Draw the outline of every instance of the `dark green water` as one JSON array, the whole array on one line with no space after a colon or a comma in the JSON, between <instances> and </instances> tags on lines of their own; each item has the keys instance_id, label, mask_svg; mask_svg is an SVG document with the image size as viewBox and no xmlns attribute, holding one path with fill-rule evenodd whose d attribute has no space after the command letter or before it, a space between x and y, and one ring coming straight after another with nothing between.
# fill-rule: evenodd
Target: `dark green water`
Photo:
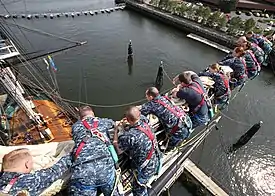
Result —
<instances>
[{"instance_id":1,"label":"dark green water","mask_svg":"<svg viewBox=\"0 0 275 196\"><path fill-rule=\"evenodd\" d=\"M65 52L53 57L58 68L57 79L62 96L68 99L87 102L91 104L110 105L127 103L143 99L145 90L153 84L160 61L164 61L167 73L172 76L183 70L189 70L200 71L209 64L215 62L223 57L223 53L192 40L188 39L184 33L166 26L133 12L125 10L107 14L102 14L95 16L82 16L74 18L38 19L31 20L21 19L15 20L19 24L38 29L75 40L88 41L86 45ZM212 176L228 190L230 196L251 195L256 196L261 195L270 196L275 195L274 129L275 109L274 101L275 97L274 77L271 73L263 72L261 76L247 84L243 90L231 104L229 110L224 112L231 120L224 117L220 124L220 129L209 136L203 146L196 151L192 157L193 161L199 163L200 167ZM58 12L78 11L112 7L114 2L110 0L93 1L83 0L58 1L48 0L26 0L26 9L28 13L40 13L49 11ZM19 39L24 43L26 48L30 51L55 49L69 44L68 42L23 31L25 35L31 42L33 46L28 43L24 36L17 34ZM233 155L227 157L223 151L223 145L227 147L234 142L251 126L260 120L264 120L264 125L248 144ZM107 108L95 107L96 115L119 119L122 115L125 108ZM129 68L126 61L127 45L129 39L133 41L134 53L134 64L130 75ZM10 3L7 7L11 13L25 13L25 4L21 1L16 3ZM189 195L178 181L171 191L172 195ZM173 87L169 80L165 78L163 90ZM42 69L46 72L46 67L43 63L39 63ZM19 29L13 28L15 33Z\"/></svg>"}]
</instances>

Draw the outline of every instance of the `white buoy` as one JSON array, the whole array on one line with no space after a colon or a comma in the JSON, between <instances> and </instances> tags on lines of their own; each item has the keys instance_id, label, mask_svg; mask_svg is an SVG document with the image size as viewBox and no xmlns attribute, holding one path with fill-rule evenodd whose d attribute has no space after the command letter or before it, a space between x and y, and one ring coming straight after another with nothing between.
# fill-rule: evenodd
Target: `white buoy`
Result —
<instances>
[{"instance_id":1,"label":"white buoy","mask_svg":"<svg viewBox=\"0 0 275 196\"><path fill-rule=\"evenodd\" d=\"M53 19L54 17L54 15L52 14L50 14L50 18Z\"/></svg>"},{"instance_id":2,"label":"white buoy","mask_svg":"<svg viewBox=\"0 0 275 196\"><path fill-rule=\"evenodd\" d=\"M105 11L103 9L99 11L101 11L101 13L105 13Z\"/></svg>"},{"instance_id":3,"label":"white buoy","mask_svg":"<svg viewBox=\"0 0 275 196\"><path fill-rule=\"evenodd\" d=\"M10 15L5 15L4 18L8 19L9 17L10 19Z\"/></svg>"},{"instance_id":4,"label":"white buoy","mask_svg":"<svg viewBox=\"0 0 275 196\"><path fill-rule=\"evenodd\" d=\"M31 19L32 17L32 15L28 15L27 18L27 19Z\"/></svg>"},{"instance_id":5,"label":"white buoy","mask_svg":"<svg viewBox=\"0 0 275 196\"><path fill-rule=\"evenodd\" d=\"M23 14L20 16L23 18L27 17Z\"/></svg>"},{"instance_id":6,"label":"white buoy","mask_svg":"<svg viewBox=\"0 0 275 196\"><path fill-rule=\"evenodd\" d=\"M15 18L19 17L16 15L11 16L14 18Z\"/></svg>"},{"instance_id":7,"label":"white buoy","mask_svg":"<svg viewBox=\"0 0 275 196\"><path fill-rule=\"evenodd\" d=\"M55 15L59 18L60 17L60 13L58 13Z\"/></svg>"},{"instance_id":8,"label":"white buoy","mask_svg":"<svg viewBox=\"0 0 275 196\"><path fill-rule=\"evenodd\" d=\"M64 14L66 18L67 17L70 15L67 13Z\"/></svg>"},{"instance_id":9,"label":"white buoy","mask_svg":"<svg viewBox=\"0 0 275 196\"><path fill-rule=\"evenodd\" d=\"M83 12L84 15L88 15L88 12L86 11Z\"/></svg>"},{"instance_id":10,"label":"white buoy","mask_svg":"<svg viewBox=\"0 0 275 196\"><path fill-rule=\"evenodd\" d=\"M36 18L39 18L39 15L37 14L33 16Z\"/></svg>"},{"instance_id":11,"label":"white buoy","mask_svg":"<svg viewBox=\"0 0 275 196\"><path fill-rule=\"evenodd\" d=\"M74 13L71 13L71 16L74 17L75 17Z\"/></svg>"},{"instance_id":12,"label":"white buoy","mask_svg":"<svg viewBox=\"0 0 275 196\"><path fill-rule=\"evenodd\" d=\"M98 14L98 11L96 10L93 12L96 14Z\"/></svg>"},{"instance_id":13,"label":"white buoy","mask_svg":"<svg viewBox=\"0 0 275 196\"><path fill-rule=\"evenodd\" d=\"M80 13L78 12L75 14L78 16L80 16Z\"/></svg>"},{"instance_id":14,"label":"white buoy","mask_svg":"<svg viewBox=\"0 0 275 196\"><path fill-rule=\"evenodd\" d=\"M47 18L48 17L47 14L42 15L45 17L43 18Z\"/></svg>"},{"instance_id":15,"label":"white buoy","mask_svg":"<svg viewBox=\"0 0 275 196\"><path fill-rule=\"evenodd\" d=\"M110 8L110 11L113 12L115 10L112 8Z\"/></svg>"},{"instance_id":16,"label":"white buoy","mask_svg":"<svg viewBox=\"0 0 275 196\"><path fill-rule=\"evenodd\" d=\"M88 13L93 16L95 14L91 11Z\"/></svg>"},{"instance_id":17,"label":"white buoy","mask_svg":"<svg viewBox=\"0 0 275 196\"><path fill-rule=\"evenodd\" d=\"M110 13L110 10L109 9L105 9L106 12L109 13Z\"/></svg>"}]
</instances>

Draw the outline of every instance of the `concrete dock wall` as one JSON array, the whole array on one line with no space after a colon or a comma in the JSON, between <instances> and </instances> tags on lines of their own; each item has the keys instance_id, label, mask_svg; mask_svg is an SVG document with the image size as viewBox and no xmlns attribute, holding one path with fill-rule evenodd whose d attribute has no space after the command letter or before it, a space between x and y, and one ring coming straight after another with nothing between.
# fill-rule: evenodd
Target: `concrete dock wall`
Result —
<instances>
[{"instance_id":1,"label":"concrete dock wall","mask_svg":"<svg viewBox=\"0 0 275 196\"><path fill-rule=\"evenodd\" d=\"M127 0L129 1L126 1L126 9L130 9L146 15L161 22L162 22L180 29L188 33L193 33L210 40L212 41L228 47L230 48L234 48L234 43L236 42L236 38L232 36L227 35L224 33L216 30L212 28L207 27L200 24L184 18L176 16L147 4L141 4L137 2L131 0Z\"/></svg>"}]
</instances>

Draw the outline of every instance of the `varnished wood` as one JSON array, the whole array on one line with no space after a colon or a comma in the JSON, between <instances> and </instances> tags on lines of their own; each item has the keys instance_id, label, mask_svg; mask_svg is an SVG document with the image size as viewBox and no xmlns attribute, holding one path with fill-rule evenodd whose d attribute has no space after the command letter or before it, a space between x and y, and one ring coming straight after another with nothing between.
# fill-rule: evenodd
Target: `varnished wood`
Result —
<instances>
[{"instance_id":1,"label":"varnished wood","mask_svg":"<svg viewBox=\"0 0 275 196\"><path fill-rule=\"evenodd\" d=\"M41 137L39 131L45 130L48 127L51 131L53 135L53 139L46 142L57 142L69 140L71 139L71 124L67 123L71 121L62 113L62 110L54 103L50 101L46 100L34 100L33 102L36 106L35 110L39 113L42 114L47 126L35 126L30 120L22 109L19 109L13 116L10 122L11 129L13 135L17 135L17 137L14 137L10 145L21 145L27 143L23 139L28 131L34 139L34 141L38 141L38 143L41 143Z\"/></svg>"}]
</instances>

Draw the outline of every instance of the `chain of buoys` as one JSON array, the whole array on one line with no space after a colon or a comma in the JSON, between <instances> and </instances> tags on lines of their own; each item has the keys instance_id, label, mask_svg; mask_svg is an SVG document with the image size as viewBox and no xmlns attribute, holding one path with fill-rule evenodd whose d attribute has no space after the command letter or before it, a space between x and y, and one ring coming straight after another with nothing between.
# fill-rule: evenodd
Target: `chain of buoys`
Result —
<instances>
[{"instance_id":1,"label":"chain of buoys","mask_svg":"<svg viewBox=\"0 0 275 196\"><path fill-rule=\"evenodd\" d=\"M53 18L67 17L65 18L71 17L73 18L77 16L86 16L90 15L90 16L107 13L108 14L115 11L124 10L125 6L124 5L122 6L117 6L112 8L108 8L104 9L87 11L75 12L54 13L49 13L31 14L25 14L17 15L19 14L14 14L8 15L10 14L4 15L0 14L0 17L6 19L19 19L19 18L31 20L32 19L46 18L55 19Z\"/></svg>"}]
</instances>

